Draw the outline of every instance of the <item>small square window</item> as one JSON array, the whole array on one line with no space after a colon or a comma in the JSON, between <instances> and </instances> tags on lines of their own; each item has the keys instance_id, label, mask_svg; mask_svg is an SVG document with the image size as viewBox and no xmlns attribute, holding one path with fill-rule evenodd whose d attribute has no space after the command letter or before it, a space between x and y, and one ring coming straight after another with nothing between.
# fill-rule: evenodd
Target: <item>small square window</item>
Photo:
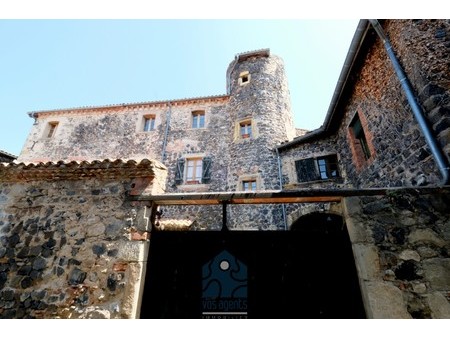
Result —
<instances>
[{"instance_id":1,"label":"small square window","mask_svg":"<svg viewBox=\"0 0 450 338\"><path fill-rule=\"evenodd\" d=\"M153 115L148 115L144 116L144 125L143 130L146 132L151 131L155 129L155 125L156 117Z\"/></svg>"},{"instance_id":2,"label":"small square window","mask_svg":"<svg viewBox=\"0 0 450 338\"><path fill-rule=\"evenodd\" d=\"M192 113L192 128L204 128L205 124L205 112L203 111L195 111L193 112Z\"/></svg>"},{"instance_id":3,"label":"small square window","mask_svg":"<svg viewBox=\"0 0 450 338\"><path fill-rule=\"evenodd\" d=\"M249 72L247 71L243 72L241 72L239 76L239 80L238 81L241 86L246 84L249 83L251 77Z\"/></svg>"},{"instance_id":4,"label":"small square window","mask_svg":"<svg viewBox=\"0 0 450 338\"><path fill-rule=\"evenodd\" d=\"M49 122L48 127L47 138L51 138L55 135L56 129L58 125L58 122Z\"/></svg>"},{"instance_id":5,"label":"small square window","mask_svg":"<svg viewBox=\"0 0 450 338\"><path fill-rule=\"evenodd\" d=\"M243 191L256 191L257 189L257 184L256 180L244 180L243 182L242 180L242 185Z\"/></svg>"},{"instance_id":6,"label":"small square window","mask_svg":"<svg viewBox=\"0 0 450 338\"><path fill-rule=\"evenodd\" d=\"M251 138L252 134L252 126L251 121L245 121L240 123L240 134L241 138Z\"/></svg>"}]
</instances>

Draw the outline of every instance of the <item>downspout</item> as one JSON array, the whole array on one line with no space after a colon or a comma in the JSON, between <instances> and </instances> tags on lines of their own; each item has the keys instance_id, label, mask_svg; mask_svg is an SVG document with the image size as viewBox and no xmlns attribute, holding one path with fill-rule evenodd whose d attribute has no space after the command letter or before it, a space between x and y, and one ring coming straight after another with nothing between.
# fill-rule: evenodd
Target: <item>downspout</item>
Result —
<instances>
[{"instance_id":1,"label":"downspout","mask_svg":"<svg viewBox=\"0 0 450 338\"><path fill-rule=\"evenodd\" d=\"M282 176L281 163L280 154L278 148L275 148L277 156L278 169L279 181L280 187L280 191L282 191ZM285 229L283 230L287 230L287 225L286 212L285 205L283 202L282 206L282 210L284 226Z\"/></svg>"},{"instance_id":2,"label":"downspout","mask_svg":"<svg viewBox=\"0 0 450 338\"><path fill-rule=\"evenodd\" d=\"M395 55L392 46L377 19L371 19L370 22L376 32L383 42L387 52L390 58L396 73L399 79L413 113L422 131L426 141L431 150L442 176L441 185L449 185L449 174L450 166L447 159L438 145L436 140L431 130L428 125L423 112L418 103L408 79Z\"/></svg>"},{"instance_id":3,"label":"downspout","mask_svg":"<svg viewBox=\"0 0 450 338\"><path fill-rule=\"evenodd\" d=\"M162 149L162 153L161 157L162 159L162 163L164 163L166 154L166 149L168 134L169 129L170 125L171 117L171 104L169 100L168 102L168 106L169 110L168 110L166 122L166 126L163 143Z\"/></svg>"}]
</instances>

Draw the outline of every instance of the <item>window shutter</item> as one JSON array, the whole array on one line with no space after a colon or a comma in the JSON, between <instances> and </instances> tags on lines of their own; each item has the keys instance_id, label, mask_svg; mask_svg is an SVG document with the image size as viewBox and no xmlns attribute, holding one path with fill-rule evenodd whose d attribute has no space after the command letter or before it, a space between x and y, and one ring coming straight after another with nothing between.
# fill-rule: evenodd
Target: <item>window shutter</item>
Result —
<instances>
[{"instance_id":1,"label":"window shutter","mask_svg":"<svg viewBox=\"0 0 450 338\"><path fill-rule=\"evenodd\" d=\"M300 160L295 162L295 165L297 174L297 178L298 182L305 182L318 180L318 175L316 171L315 161L314 158L307 158L309 159Z\"/></svg>"},{"instance_id":2,"label":"window shutter","mask_svg":"<svg viewBox=\"0 0 450 338\"><path fill-rule=\"evenodd\" d=\"M209 157L204 157L202 161L202 183L206 184L210 182L211 178L211 158Z\"/></svg>"},{"instance_id":3,"label":"window shutter","mask_svg":"<svg viewBox=\"0 0 450 338\"><path fill-rule=\"evenodd\" d=\"M178 184L182 184L183 182L184 171L185 163L185 159L183 158L179 158L177 161L175 177L175 183Z\"/></svg>"}]
</instances>

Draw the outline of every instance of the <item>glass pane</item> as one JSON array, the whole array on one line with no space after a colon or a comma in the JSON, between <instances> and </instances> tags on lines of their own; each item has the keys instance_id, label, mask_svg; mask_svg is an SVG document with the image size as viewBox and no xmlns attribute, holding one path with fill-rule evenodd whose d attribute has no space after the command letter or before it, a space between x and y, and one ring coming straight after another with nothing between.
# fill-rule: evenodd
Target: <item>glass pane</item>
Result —
<instances>
[{"instance_id":1,"label":"glass pane","mask_svg":"<svg viewBox=\"0 0 450 338\"><path fill-rule=\"evenodd\" d=\"M196 170L195 179L200 180L202 175L202 163L199 159L196 163Z\"/></svg>"},{"instance_id":2,"label":"glass pane","mask_svg":"<svg viewBox=\"0 0 450 338\"><path fill-rule=\"evenodd\" d=\"M199 127L202 128L204 127L205 120L205 116L203 115L199 115Z\"/></svg>"},{"instance_id":3,"label":"glass pane","mask_svg":"<svg viewBox=\"0 0 450 338\"><path fill-rule=\"evenodd\" d=\"M252 191L256 191L256 181L255 181L253 182L252 183Z\"/></svg>"},{"instance_id":4,"label":"glass pane","mask_svg":"<svg viewBox=\"0 0 450 338\"><path fill-rule=\"evenodd\" d=\"M354 134L356 138L359 138L362 132L362 126L360 121L358 117L356 117L356 119L353 124L352 126Z\"/></svg>"},{"instance_id":5,"label":"glass pane","mask_svg":"<svg viewBox=\"0 0 450 338\"><path fill-rule=\"evenodd\" d=\"M192 128L197 128L198 126L197 127L198 123L198 115L193 115L193 121Z\"/></svg>"},{"instance_id":6,"label":"glass pane","mask_svg":"<svg viewBox=\"0 0 450 338\"><path fill-rule=\"evenodd\" d=\"M192 160L188 160L187 163L187 168L186 179L189 181L193 180L194 168L194 162Z\"/></svg>"},{"instance_id":7,"label":"glass pane","mask_svg":"<svg viewBox=\"0 0 450 338\"><path fill-rule=\"evenodd\" d=\"M187 170L187 179L188 181L193 180L193 167L188 167Z\"/></svg>"}]
</instances>

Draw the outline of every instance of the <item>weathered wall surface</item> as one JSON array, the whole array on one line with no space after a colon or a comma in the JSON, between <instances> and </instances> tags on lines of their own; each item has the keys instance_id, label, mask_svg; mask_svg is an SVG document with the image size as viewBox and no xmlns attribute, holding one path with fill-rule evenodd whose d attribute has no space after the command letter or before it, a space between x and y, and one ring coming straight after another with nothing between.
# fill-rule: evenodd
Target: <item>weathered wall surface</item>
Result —
<instances>
[{"instance_id":1,"label":"weathered wall surface","mask_svg":"<svg viewBox=\"0 0 450 338\"><path fill-rule=\"evenodd\" d=\"M167 192L183 193L217 191L243 191L242 181L249 179L257 180L257 190L280 189L277 165L277 158L274 148L276 144L292 139L296 132L293 125L288 84L281 58L271 55L258 55L231 63L227 76L230 86L228 95L160 102L37 112L37 118L18 160L25 162L69 161L73 160L134 159L150 158L160 160L168 169ZM178 159L206 158L211 160L210 181L197 184L175 182ZM164 217L190 220L196 214L194 229L218 228L215 213L205 212L197 208L173 207L168 209ZM261 209L257 207L241 212L250 220L257 214L262 215L263 228L278 228L280 216L278 207ZM240 134L240 124L244 119L252 122L252 137L242 138ZM193 128L191 114L196 111L204 111L204 126ZM144 116L155 116L155 130L143 132ZM248 223L247 219L241 221L234 219L230 220L232 227L240 227ZM244 84L240 84L242 72L247 72L249 81ZM48 138L51 123L58 123L54 134ZM186 165L182 174L186 175Z\"/></svg>"},{"instance_id":2,"label":"weathered wall surface","mask_svg":"<svg viewBox=\"0 0 450 338\"><path fill-rule=\"evenodd\" d=\"M376 39L357 68L357 72L350 75L349 83L353 86L339 114L344 114L336 135L322 140L303 143L292 149L282 151L284 183L288 185L297 184L293 162L297 159L320 155L328 151L337 152L344 185L348 187L392 187L437 184L440 180L440 174L430 150L417 123L383 44L373 31L369 31L370 39ZM410 81L420 104L437 139L445 154L449 157L450 136L450 71L448 62L450 47L450 24L448 20L387 20L384 24L384 28L393 46L394 50ZM360 116L372 155L368 161L357 159L352 152L352 143L349 133L349 126L356 113ZM329 186L329 182L323 182L320 186Z\"/></svg>"},{"instance_id":3,"label":"weathered wall surface","mask_svg":"<svg viewBox=\"0 0 450 338\"><path fill-rule=\"evenodd\" d=\"M366 55L362 69L356 78L352 95L345 109L345 116L339 130L337 142L349 183L355 186L375 187L388 186L405 186L418 184L422 177L426 177L426 181L419 184L437 183L440 177L434 160L404 95L401 86L381 41L377 38L376 42ZM419 103L424 109L442 145L448 151L450 125L448 117L450 92L449 71L447 60L449 53L450 23L445 20L389 20L384 28L391 41L395 52L420 99ZM374 160L370 161L360 170L356 169L349 144L348 135L348 126L357 110L364 115L368 126L367 135L372 141L375 152Z\"/></svg>"},{"instance_id":4,"label":"weathered wall surface","mask_svg":"<svg viewBox=\"0 0 450 338\"><path fill-rule=\"evenodd\" d=\"M283 177L283 190L292 190L304 188L339 188L344 186L345 178L346 173L340 159L340 152L335 137L330 137L313 142L300 144L282 151L280 152L281 156L281 162ZM338 165L339 177L327 180L310 182L298 182L295 164L296 161L314 157L315 158L329 155L338 155Z\"/></svg>"},{"instance_id":5,"label":"weathered wall surface","mask_svg":"<svg viewBox=\"0 0 450 338\"><path fill-rule=\"evenodd\" d=\"M8 181L4 174L0 181L0 318L135 318L140 310L139 298L146 264L149 237L147 225L150 209L144 205L137 203L131 204L126 202L126 195L144 186L136 187L136 180L129 178L108 179L95 177L75 180L46 180L27 182ZM145 186L155 193L159 192L160 184L151 183ZM164 181L165 175L161 174L160 180ZM52 171L55 167L42 170Z\"/></svg>"},{"instance_id":6,"label":"weathered wall surface","mask_svg":"<svg viewBox=\"0 0 450 338\"><path fill-rule=\"evenodd\" d=\"M450 259L449 255L450 245L450 220L449 213L450 193L447 188L434 193L406 192L393 190L383 197L347 197L344 202L346 222L352 244L368 318L450 318Z\"/></svg>"}]
</instances>

